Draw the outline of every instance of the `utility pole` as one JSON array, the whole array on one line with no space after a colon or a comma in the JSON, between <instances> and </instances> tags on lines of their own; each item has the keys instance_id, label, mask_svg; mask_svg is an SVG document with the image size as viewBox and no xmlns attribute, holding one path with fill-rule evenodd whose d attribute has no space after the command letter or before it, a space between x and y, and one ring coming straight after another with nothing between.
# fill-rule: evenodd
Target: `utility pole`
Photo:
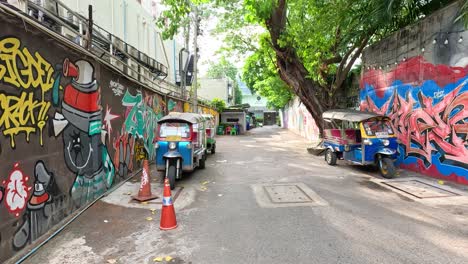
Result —
<instances>
[{"instance_id":1,"label":"utility pole","mask_svg":"<svg viewBox=\"0 0 468 264\"><path fill-rule=\"evenodd\" d=\"M197 86L198 82L197 77L197 71L198 51L198 46L197 41L199 29L199 19L197 6L193 5L194 14L194 18L195 22L194 29L195 34L194 35L194 67L192 88L193 90L192 97L193 95L192 102L193 108L193 112L198 113L198 109L197 90Z\"/></svg>"},{"instance_id":2,"label":"utility pole","mask_svg":"<svg viewBox=\"0 0 468 264\"><path fill-rule=\"evenodd\" d=\"M186 81L187 75L187 64L190 58L190 51L189 53L190 47L189 48L190 42L190 26L191 28L190 16L187 24L184 28L184 36L185 38L184 47L179 53L179 65L180 71L179 69L179 74L181 78L181 89L182 97L184 100L188 100L187 93ZM184 51L187 55L187 59L183 61L183 57Z\"/></svg>"}]
</instances>

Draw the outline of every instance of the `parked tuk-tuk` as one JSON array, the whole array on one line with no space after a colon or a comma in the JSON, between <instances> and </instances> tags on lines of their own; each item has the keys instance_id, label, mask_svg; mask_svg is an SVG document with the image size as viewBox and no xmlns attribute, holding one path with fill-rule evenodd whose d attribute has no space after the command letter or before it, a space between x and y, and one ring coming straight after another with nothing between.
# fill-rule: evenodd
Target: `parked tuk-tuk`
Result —
<instances>
[{"instance_id":1,"label":"parked tuk-tuk","mask_svg":"<svg viewBox=\"0 0 468 264\"><path fill-rule=\"evenodd\" d=\"M156 146L156 160L157 170L161 171L165 171L165 177L169 179L171 189L175 189L175 180L182 178L182 172L192 171L198 167L202 169L205 168L206 152L206 143L205 120L202 115L193 113L176 113L174 112L167 115L158 121L159 129Z\"/></svg>"},{"instance_id":2,"label":"parked tuk-tuk","mask_svg":"<svg viewBox=\"0 0 468 264\"><path fill-rule=\"evenodd\" d=\"M398 145L395 133L389 121L389 117L384 116L373 113L347 109L340 109L338 110L330 110L323 113L323 120L333 127L333 129L324 129L324 147L326 148L325 159L329 165L336 165L337 159L342 159L356 164L365 165L377 165L382 176L386 178L392 178L396 176L396 169L394 165L394 161L397 155L397 149Z\"/></svg>"},{"instance_id":3,"label":"parked tuk-tuk","mask_svg":"<svg viewBox=\"0 0 468 264\"><path fill-rule=\"evenodd\" d=\"M209 150L211 154L215 154L216 150L216 142L215 138L216 130L216 122L214 116L209 114L203 114L202 116L204 117L205 121L205 127L207 140L207 144L206 146L207 150Z\"/></svg>"}]
</instances>

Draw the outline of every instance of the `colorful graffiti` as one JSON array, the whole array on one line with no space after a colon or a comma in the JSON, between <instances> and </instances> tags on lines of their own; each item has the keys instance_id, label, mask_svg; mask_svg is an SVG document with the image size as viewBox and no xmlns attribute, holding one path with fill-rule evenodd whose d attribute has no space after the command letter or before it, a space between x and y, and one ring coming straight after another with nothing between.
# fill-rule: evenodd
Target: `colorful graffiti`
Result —
<instances>
[{"instance_id":1,"label":"colorful graffiti","mask_svg":"<svg viewBox=\"0 0 468 264\"><path fill-rule=\"evenodd\" d=\"M106 137L110 142L110 137L112 133L112 125L111 121L120 117L119 115L112 114L111 111L112 109L108 106L106 106L106 112L104 116L103 122L103 126L102 135L103 135L102 140L104 142L106 142Z\"/></svg>"},{"instance_id":2,"label":"colorful graffiti","mask_svg":"<svg viewBox=\"0 0 468 264\"><path fill-rule=\"evenodd\" d=\"M64 117L56 120L60 129L54 129L56 135L61 132L63 136L64 153L65 163L70 170L77 175L71 189L71 195L76 207L84 205L96 199L111 187L114 179L115 169L106 147L103 143L101 137L102 127L102 112L100 98L100 87L94 75L94 68L92 64L85 60L79 60L74 63L65 58L63 65L63 76L71 78L71 82L64 88L60 115ZM60 103L59 98L55 98L59 93L53 91L52 96L53 101ZM64 122L69 123L64 126Z\"/></svg>"},{"instance_id":3,"label":"colorful graffiti","mask_svg":"<svg viewBox=\"0 0 468 264\"><path fill-rule=\"evenodd\" d=\"M117 136L114 140L114 147L115 151L114 156L114 164L118 164L116 169L117 173L121 178L125 178L128 176L129 172L133 171L133 155L135 143L135 138L128 134L126 134Z\"/></svg>"},{"instance_id":4,"label":"colorful graffiti","mask_svg":"<svg viewBox=\"0 0 468 264\"><path fill-rule=\"evenodd\" d=\"M58 222L63 215L58 214L60 207L63 207L64 199L55 181L54 174L48 171L43 161L39 161L35 164L34 173L34 190L31 197L28 202L26 212L23 217L23 222L16 231L13 240L13 245L16 250L20 249L37 239L42 235L47 232L52 225Z\"/></svg>"},{"instance_id":5,"label":"colorful graffiti","mask_svg":"<svg viewBox=\"0 0 468 264\"><path fill-rule=\"evenodd\" d=\"M283 126L296 133L311 141L318 140L319 136L319 132L318 128L315 124L314 120L304 105L300 101L297 97L296 97L285 106L282 114L283 122Z\"/></svg>"},{"instance_id":6,"label":"colorful graffiti","mask_svg":"<svg viewBox=\"0 0 468 264\"><path fill-rule=\"evenodd\" d=\"M1 139L0 154L0 167L4 173L0 177L0 263L4 262L29 244L34 243L67 216L98 198L117 182L127 178L141 167L142 160L154 157L157 128L157 122L168 111L183 111L182 102L174 98L166 102L162 96L126 78L119 73L66 45L39 30L34 30L35 34L30 34L35 25L29 25L26 32L23 22L13 16L0 16L2 31L0 35L0 135Z\"/></svg>"},{"instance_id":7,"label":"colorful graffiti","mask_svg":"<svg viewBox=\"0 0 468 264\"><path fill-rule=\"evenodd\" d=\"M27 186L27 182L29 181L29 177L25 175L19 167L19 163L15 163L13 169L10 173L7 181L4 181L3 184L6 188L5 200L5 204L9 212L17 218L25 208L31 187Z\"/></svg>"},{"instance_id":8,"label":"colorful graffiti","mask_svg":"<svg viewBox=\"0 0 468 264\"><path fill-rule=\"evenodd\" d=\"M117 172L120 177L124 177L133 171L134 161L140 166L143 159L153 158L155 154L154 144L156 141L157 125L157 121L164 116L165 108L165 103L159 95L147 93L143 93L139 91L133 96L128 89L122 98L122 105L126 108L123 114L124 120L120 133L115 137L113 146L115 150L114 157L114 164L118 164L117 168Z\"/></svg>"},{"instance_id":9,"label":"colorful graffiti","mask_svg":"<svg viewBox=\"0 0 468 264\"><path fill-rule=\"evenodd\" d=\"M0 204L3 200L4 194L4 187L0 186Z\"/></svg>"},{"instance_id":10,"label":"colorful graffiti","mask_svg":"<svg viewBox=\"0 0 468 264\"><path fill-rule=\"evenodd\" d=\"M45 98L45 93L52 88L54 80L53 76L54 72L54 68L37 52L31 54L27 47L22 47L20 39L13 37L8 37L0 40L0 82L17 88L20 92L19 94L7 94L4 90L0 91L0 128L5 136L9 136L11 148L15 148L15 139L18 134L23 133L26 135L26 141L30 142L30 134L39 134L39 143L43 146L43 139L42 134L48 118L47 113L51 105Z\"/></svg>"},{"instance_id":11,"label":"colorful graffiti","mask_svg":"<svg viewBox=\"0 0 468 264\"><path fill-rule=\"evenodd\" d=\"M124 92L125 89L123 85L115 81L113 81L111 80L109 84L110 89L112 90L115 96L121 96L125 93Z\"/></svg>"},{"instance_id":12,"label":"colorful graffiti","mask_svg":"<svg viewBox=\"0 0 468 264\"><path fill-rule=\"evenodd\" d=\"M149 158L154 158L154 145L156 137L157 121L163 116L162 112L156 113L153 108L155 100L152 95L146 95L143 100L143 95L140 91L135 95L130 95L128 89L122 99L122 104L127 107L127 111L123 127L123 132L143 140L145 148Z\"/></svg>"},{"instance_id":13,"label":"colorful graffiti","mask_svg":"<svg viewBox=\"0 0 468 264\"><path fill-rule=\"evenodd\" d=\"M415 57L399 64L394 70L386 73L380 70L371 70L366 72L363 77L361 87L361 109L376 112L390 116L399 138L401 153L399 161L402 167L427 174L433 176L468 184L468 108L468 67L452 67L445 65L434 65L425 61L423 57Z\"/></svg>"},{"instance_id":14,"label":"colorful graffiti","mask_svg":"<svg viewBox=\"0 0 468 264\"><path fill-rule=\"evenodd\" d=\"M168 105L167 105L169 113L170 112L183 112L183 106L182 102L178 101L176 101L170 98L169 100L168 98Z\"/></svg>"}]
</instances>

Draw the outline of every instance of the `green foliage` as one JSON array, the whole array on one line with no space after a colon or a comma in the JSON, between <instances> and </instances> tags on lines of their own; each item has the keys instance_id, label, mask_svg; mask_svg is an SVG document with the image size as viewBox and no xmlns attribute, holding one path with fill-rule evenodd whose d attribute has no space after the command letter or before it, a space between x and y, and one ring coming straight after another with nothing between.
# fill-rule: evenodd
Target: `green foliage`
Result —
<instances>
[{"instance_id":1,"label":"green foliage","mask_svg":"<svg viewBox=\"0 0 468 264\"><path fill-rule=\"evenodd\" d=\"M464 20L463 21L466 29L467 27L468 29L468 1L465 1L462 6L460 11L460 15L457 17L456 21L460 20Z\"/></svg>"},{"instance_id":2,"label":"green foliage","mask_svg":"<svg viewBox=\"0 0 468 264\"><path fill-rule=\"evenodd\" d=\"M235 65L229 61L223 56L222 56L218 62L214 63L215 62L210 62L210 65L207 72L207 77L212 78L220 78L227 77L231 79L232 80L236 80L237 73L238 71Z\"/></svg>"},{"instance_id":3,"label":"green foliage","mask_svg":"<svg viewBox=\"0 0 468 264\"><path fill-rule=\"evenodd\" d=\"M226 109L226 104L224 100L218 98L214 98L211 102L210 106L220 113L225 109Z\"/></svg>"},{"instance_id":4,"label":"green foliage","mask_svg":"<svg viewBox=\"0 0 468 264\"><path fill-rule=\"evenodd\" d=\"M246 59L243 70L242 77L243 80L253 93L259 94L267 99L269 107L280 108L284 107L288 101L292 99L292 93L286 84L282 81L277 72L276 59L274 52L269 44L269 35L264 33L261 37L260 46L253 54Z\"/></svg>"},{"instance_id":5,"label":"green foliage","mask_svg":"<svg viewBox=\"0 0 468 264\"><path fill-rule=\"evenodd\" d=\"M207 0L162 0L161 4L170 8L163 11L156 21L156 25L163 30L162 35L163 39L170 39L178 33L180 29L184 27L189 23L191 19L190 15L194 7L203 7L203 5L208 4L212 2L218 2L219 0L215 1Z\"/></svg>"},{"instance_id":6,"label":"green foliage","mask_svg":"<svg viewBox=\"0 0 468 264\"><path fill-rule=\"evenodd\" d=\"M171 8L162 12L160 17L157 19L156 23L159 28L164 28L162 35L164 39L168 39L172 37L177 34L178 30L184 26L189 22L188 15L191 10L191 6L190 1L184 0L163 0L162 4L166 6L170 6Z\"/></svg>"},{"instance_id":7,"label":"green foliage","mask_svg":"<svg viewBox=\"0 0 468 264\"><path fill-rule=\"evenodd\" d=\"M281 108L291 97L293 92L297 95L315 118L319 119L323 110L336 106L336 96L344 90L349 73L364 48L369 44L380 40L395 31L414 22L453 1L451 0L313 0L204 0L200 2L210 2L219 9L217 16L221 21L214 33L222 34L228 47L223 47L222 51L229 55L243 54L247 59L243 68L242 77L250 89L267 98L271 106ZM173 34L187 13L186 2L181 0L163 0L170 8L166 14L170 23L166 29L169 34ZM462 8L461 17L468 17L466 0ZM320 127L322 120L315 120Z\"/></svg>"},{"instance_id":8,"label":"green foliage","mask_svg":"<svg viewBox=\"0 0 468 264\"><path fill-rule=\"evenodd\" d=\"M207 106L211 106L211 102L208 100L203 99L199 98L198 99L198 104L200 105Z\"/></svg>"}]
</instances>

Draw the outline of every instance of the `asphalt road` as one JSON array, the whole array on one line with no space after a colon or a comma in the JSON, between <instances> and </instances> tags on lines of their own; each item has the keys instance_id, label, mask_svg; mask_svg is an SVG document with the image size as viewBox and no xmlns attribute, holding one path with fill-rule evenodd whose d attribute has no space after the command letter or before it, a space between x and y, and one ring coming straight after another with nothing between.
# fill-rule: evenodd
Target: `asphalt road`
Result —
<instances>
[{"instance_id":1,"label":"asphalt road","mask_svg":"<svg viewBox=\"0 0 468 264\"><path fill-rule=\"evenodd\" d=\"M307 142L300 137L277 127L265 127L253 130L249 135L218 137L217 153L208 159L206 169L197 171L177 183L184 186L180 199L175 202L179 227L175 230L163 232L159 230L159 208L153 216L148 208L134 208L129 205L127 196L115 204L99 201L55 238L29 259L26 263L154 263L156 257L173 257L172 263L389 263L468 263L468 207L462 198L456 203L445 205L421 202L383 187L375 182L379 177L375 170L340 163L336 167L327 166L323 158L309 155L305 149ZM310 189L308 196L312 201L300 204L273 202L263 186L275 186L275 184L304 186ZM265 206L259 200L270 198L270 204ZM284 200L292 199L290 195L278 196Z\"/></svg>"}]
</instances>

